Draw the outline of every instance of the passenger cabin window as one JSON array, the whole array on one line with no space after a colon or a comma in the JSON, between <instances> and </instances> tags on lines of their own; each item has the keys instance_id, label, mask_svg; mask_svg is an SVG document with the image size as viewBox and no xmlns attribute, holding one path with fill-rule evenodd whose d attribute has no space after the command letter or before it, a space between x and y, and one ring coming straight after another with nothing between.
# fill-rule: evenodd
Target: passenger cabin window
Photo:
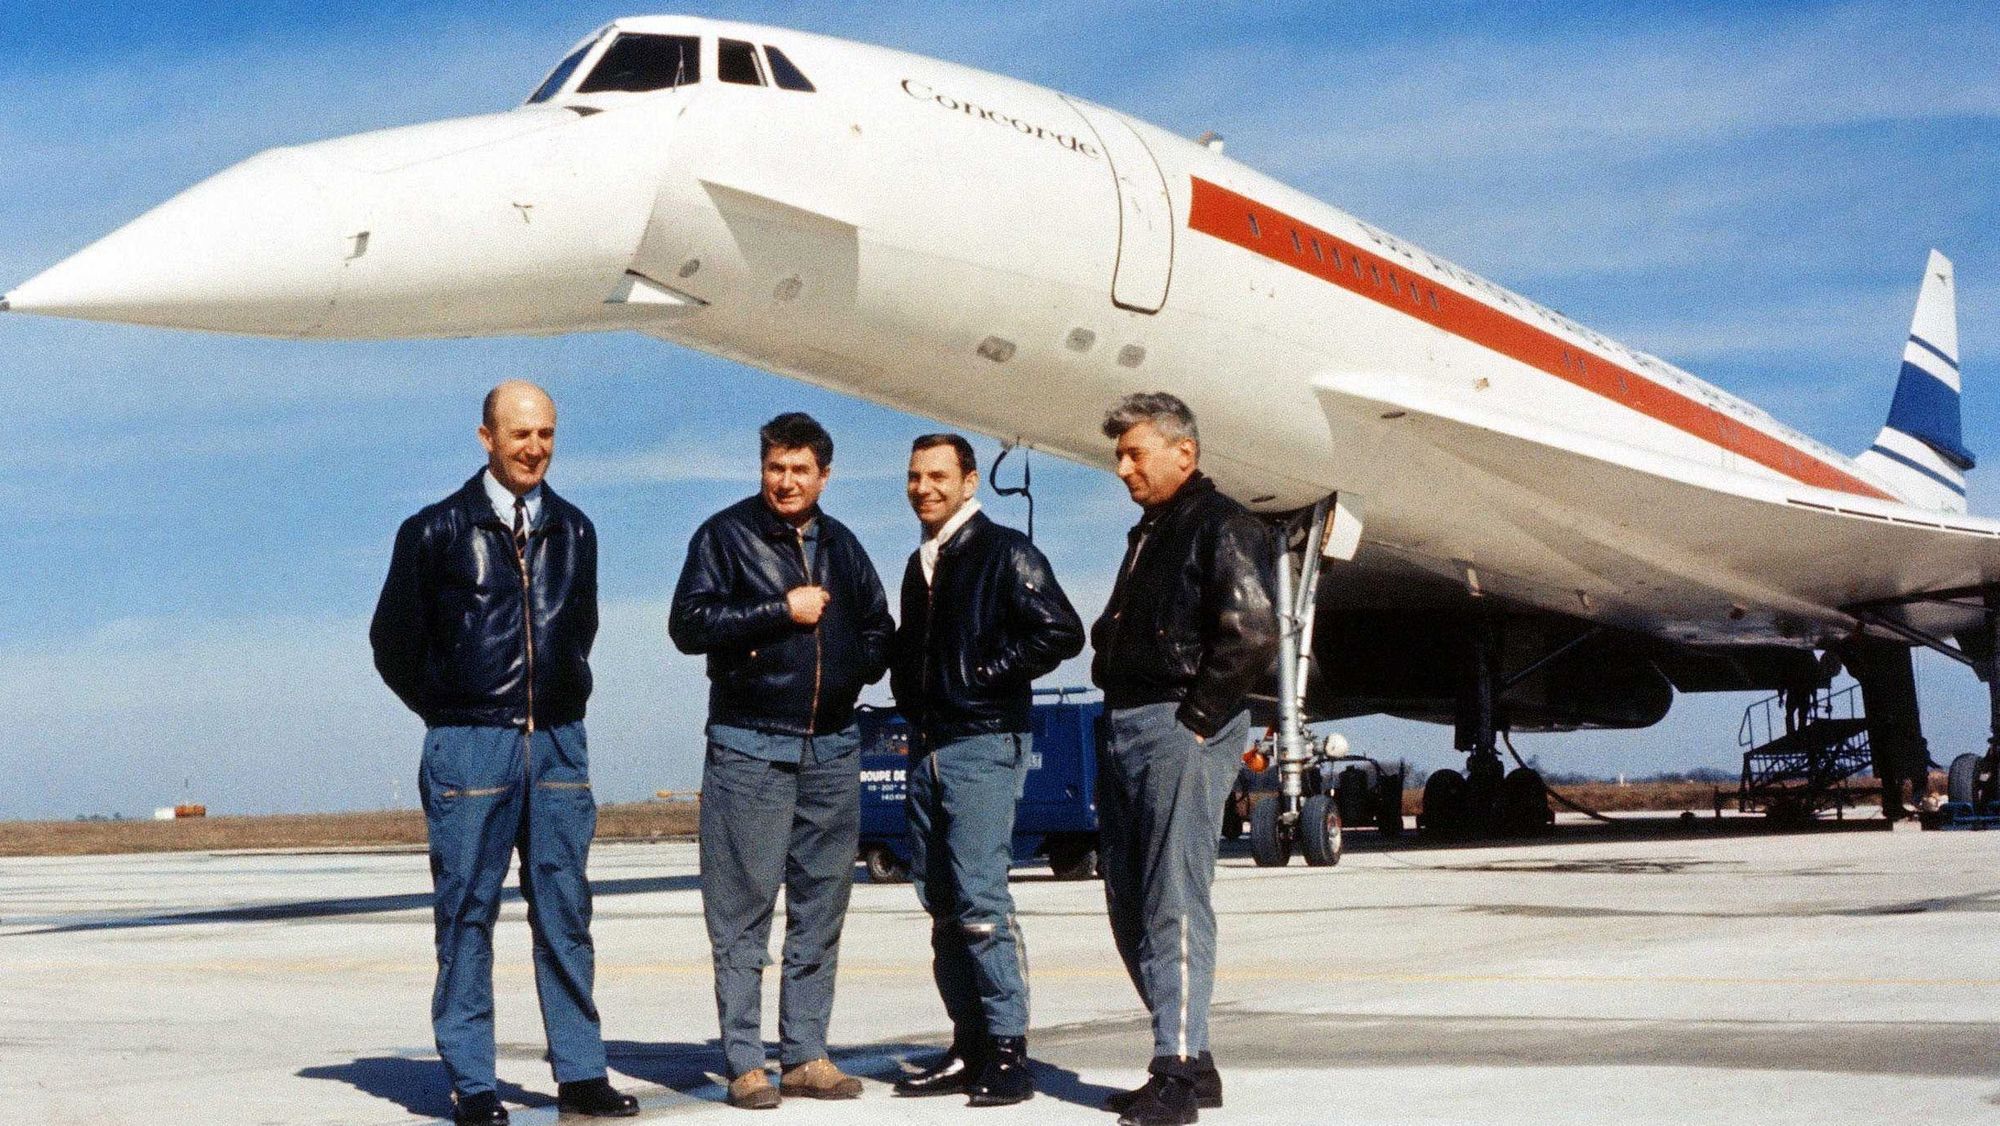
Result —
<instances>
[{"instance_id":1,"label":"passenger cabin window","mask_svg":"<svg viewBox=\"0 0 2000 1126\"><path fill-rule=\"evenodd\" d=\"M624 92L645 92L695 84L700 81L700 41L698 37L649 34L621 33L590 74L576 89L579 94L611 91Z\"/></svg>"},{"instance_id":2,"label":"passenger cabin window","mask_svg":"<svg viewBox=\"0 0 2000 1126\"><path fill-rule=\"evenodd\" d=\"M595 40L580 47L564 59L548 76L543 83L527 100L529 104L541 103L555 95L567 82L584 58L595 45Z\"/></svg>"},{"instance_id":3,"label":"passenger cabin window","mask_svg":"<svg viewBox=\"0 0 2000 1126\"><path fill-rule=\"evenodd\" d=\"M765 84L758 65L755 48L751 43L724 38L719 41L717 75L719 81L734 84L760 86Z\"/></svg>"},{"instance_id":4,"label":"passenger cabin window","mask_svg":"<svg viewBox=\"0 0 2000 1126\"><path fill-rule=\"evenodd\" d=\"M778 87L787 90L806 92L815 92L815 85L778 48L767 45L765 48L773 80Z\"/></svg>"}]
</instances>

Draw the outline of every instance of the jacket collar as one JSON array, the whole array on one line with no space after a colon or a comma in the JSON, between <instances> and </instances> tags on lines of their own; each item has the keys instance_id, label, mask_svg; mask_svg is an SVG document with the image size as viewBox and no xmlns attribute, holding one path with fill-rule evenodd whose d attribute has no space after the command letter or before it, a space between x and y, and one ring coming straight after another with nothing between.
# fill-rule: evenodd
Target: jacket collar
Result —
<instances>
[{"instance_id":1,"label":"jacket collar","mask_svg":"<svg viewBox=\"0 0 2000 1126\"><path fill-rule=\"evenodd\" d=\"M1146 511L1139 522L1141 526L1151 526L1188 506L1198 497L1216 491L1214 481L1197 469L1183 484L1173 496Z\"/></svg>"},{"instance_id":2,"label":"jacket collar","mask_svg":"<svg viewBox=\"0 0 2000 1126\"><path fill-rule=\"evenodd\" d=\"M746 508L756 529L764 538L776 540L791 541L798 537L798 529L770 509L759 492L740 503ZM817 503L811 511L812 520L818 521L818 531L823 539L826 526L826 518Z\"/></svg>"},{"instance_id":3,"label":"jacket collar","mask_svg":"<svg viewBox=\"0 0 2000 1126\"><path fill-rule=\"evenodd\" d=\"M960 517L955 511L951 520L946 520L946 525L955 520L959 523L938 546L938 552L941 556L947 552L955 552L961 544L976 537L981 524L990 524L991 520L986 520L986 508L980 506Z\"/></svg>"},{"instance_id":4,"label":"jacket collar","mask_svg":"<svg viewBox=\"0 0 2000 1126\"><path fill-rule=\"evenodd\" d=\"M991 524L982 507L969 515L959 527L940 545L939 556L956 555L978 538L983 529Z\"/></svg>"},{"instance_id":5,"label":"jacket collar","mask_svg":"<svg viewBox=\"0 0 2000 1126\"><path fill-rule=\"evenodd\" d=\"M461 510L468 523L475 525L483 524L503 528L507 527L494 510L482 480L486 470L483 466L479 471L475 472L450 499L451 503ZM542 495L542 519L536 531L550 528L563 521L569 506L544 479L540 487Z\"/></svg>"}]
</instances>

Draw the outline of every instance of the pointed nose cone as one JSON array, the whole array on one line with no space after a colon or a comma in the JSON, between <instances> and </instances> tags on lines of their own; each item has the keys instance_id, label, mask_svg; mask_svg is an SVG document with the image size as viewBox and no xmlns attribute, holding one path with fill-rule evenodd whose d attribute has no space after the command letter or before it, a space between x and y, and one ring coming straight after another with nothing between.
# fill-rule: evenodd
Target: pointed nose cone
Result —
<instances>
[{"instance_id":1,"label":"pointed nose cone","mask_svg":"<svg viewBox=\"0 0 2000 1126\"><path fill-rule=\"evenodd\" d=\"M337 293L342 263L351 251L353 232L343 232L327 205L328 166L294 148L266 152L197 185L4 295L10 311L92 320L273 336L310 334L328 315Z\"/></svg>"}]
</instances>

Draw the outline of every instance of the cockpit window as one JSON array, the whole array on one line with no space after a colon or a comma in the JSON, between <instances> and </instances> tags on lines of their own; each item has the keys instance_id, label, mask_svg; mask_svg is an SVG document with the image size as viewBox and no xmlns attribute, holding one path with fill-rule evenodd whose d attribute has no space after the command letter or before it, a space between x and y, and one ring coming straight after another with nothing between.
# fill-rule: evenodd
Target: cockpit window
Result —
<instances>
[{"instance_id":1,"label":"cockpit window","mask_svg":"<svg viewBox=\"0 0 2000 1126\"><path fill-rule=\"evenodd\" d=\"M696 84L700 79L700 41L698 37L649 34L620 33L591 73L577 88L577 94L609 91L644 92Z\"/></svg>"},{"instance_id":2,"label":"cockpit window","mask_svg":"<svg viewBox=\"0 0 2000 1126\"><path fill-rule=\"evenodd\" d=\"M558 92L566 83L583 59L595 45L595 41L585 44L563 59L528 100L529 104L544 102Z\"/></svg>"},{"instance_id":3,"label":"cockpit window","mask_svg":"<svg viewBox=\"0 0 2000 1126\"><path fill-rule=\"evenodd\" d=\"M717 76L720 82L745 85L762 86L764 82L758 67L755 47L751 43L724 38L719 41Z\"/></svg>"},{"instance_id":4,"label":"cockpit window","mask_svg":"<svg viewBox=\"0 0 2000 1126\"><path fill-rule=\"evenodd\" d=\"M782 89L807 92L815 92L815 86L778 48L766 45L765 49L775 84Z\"/></svg>"}]
</instances>

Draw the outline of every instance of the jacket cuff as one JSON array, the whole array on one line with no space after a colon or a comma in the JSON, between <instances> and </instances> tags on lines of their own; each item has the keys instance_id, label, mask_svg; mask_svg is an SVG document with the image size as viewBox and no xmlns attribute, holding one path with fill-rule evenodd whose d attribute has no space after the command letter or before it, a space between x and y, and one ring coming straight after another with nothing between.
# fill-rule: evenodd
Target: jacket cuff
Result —
<instances>
[{"instance_id":1,"label":"jacket cuff","mask_svg":"<svg viewBox=\"0 0 2000 1126\"><path fill-rule=\"evenodd\" d=\"M791 617L788 601L785 597L781 596L758 607L752 614L751 619L760 629L776 633L785 628L797 626Z\"/></svg>"}]
</instances>

